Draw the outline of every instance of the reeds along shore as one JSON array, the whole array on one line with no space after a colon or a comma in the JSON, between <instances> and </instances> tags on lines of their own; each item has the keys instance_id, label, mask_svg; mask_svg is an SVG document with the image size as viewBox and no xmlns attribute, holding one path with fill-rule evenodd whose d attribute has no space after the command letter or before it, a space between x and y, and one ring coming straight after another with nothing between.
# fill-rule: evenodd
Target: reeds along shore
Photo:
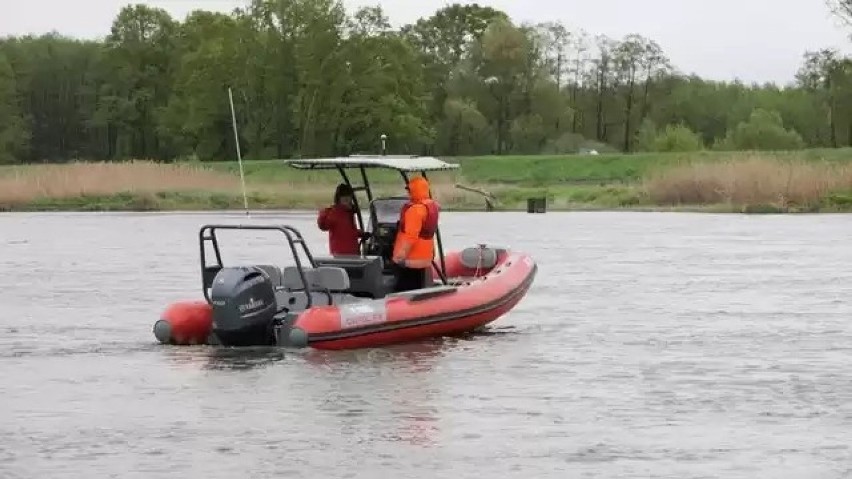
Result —
<instances>
[{"instance_id":1,"label":"reeds along shore","mask_svg":"<svg viewBox=\"0 0 852 479\"><path fill-rule=\"evenodd\" d=\"M162 164L145 161L134 161L125 163L76 163L12 167L4 174L0 174L0 203L11 204L24 204L40 198L68 198L72 197L110 195L118 193L154 193L164 191L185 191L192 190L217 191L230 191L241 188L239 179L228 174L215 172L201 167L188 165Z\"/></svg>"},{"instance_id":2,"label":"reeds along shore","mask_svg":"<svg viewBox=\"0 0 852 479\"><path fill-rule=\"evenodd\" d=\"M431 176L434 194L447 209L482 209L485 200L480 195L453 187L456 182L479 187L497 196L499 208L523 209L527 195L545 194L551 198L551 209L616 208L619 203L627 207L683 207L724 206L723 210L742 211L752 206L768 207L777 211L817 210L832 197L831 209L852 209L852 162L802 160L756 153L691 161L687 159L673 163L666 160L645 170L638 181L579 186L576 178L562 178L556 174L532 188L517 182L518 169L529 159L544 161L536 157L518 157L516 162L491 171L487 183L465 177L464 161L459 172ZM74 163L59 165L31 165L0 168L0 210L194 209L222 209L243 207L239 175L222 167L195 163L160 164L144 160L124 163ZM328 204L339 178L330 174L321 178L287 173L285 168L277 164L273 167L247 164L247 189L251 208L314 208ZM378 194L401 194L398 176L372 183ZM550 158L554 166L577 160L573 157ZM487 159L476 159L474 168L482 169ZM629 156L623 155L618 164L630 166ZM279 173L273 178L263 168ZM596 190L596 194L586 194L590 187ZM630 201L612 201L616 196ZM611 168L602 161L601 168Z\"/></svg>"},{"instance_id":3,"label":"reeds along shore","mask_svg":"<svg viewBox=\"0 0 852 479\"><path fill-rule=\"evenodd\" d=\"M743 207L759 205L776 207L780 209L817 207L832 193L852 192L852 165L823 162L809 162L797 160L776 160L756 155L747 158L729 161L678 166L649 175L644 182L644 189L650 202L657 205L703 205L726 204Z\"/></svg>"},{"instance_id":4,"label":"reeds along shore","mask_svg":"<svg viewBox=\"0 0 852 479\"><path fill-rule=\"evenodd\" d=\"M169 164L146 161L133 161L118 163L78 163L43 165L30 165L0 168L0 210L64 209L210 209L242 207L242 194L239 175L213 170L202 164ZM290 180L246 183L251 205L267 208L299 208L324 206L331 202L335 186L341 179L330 176L326 180L317 182L314 178L305 177L304 181ZM479 198L476 194L455 189L450 178L433 181L432 192L449 204L475 205ZM374 189L383 194L403 194L401 184L375 184Z\"/></svg>"}]
</instances>

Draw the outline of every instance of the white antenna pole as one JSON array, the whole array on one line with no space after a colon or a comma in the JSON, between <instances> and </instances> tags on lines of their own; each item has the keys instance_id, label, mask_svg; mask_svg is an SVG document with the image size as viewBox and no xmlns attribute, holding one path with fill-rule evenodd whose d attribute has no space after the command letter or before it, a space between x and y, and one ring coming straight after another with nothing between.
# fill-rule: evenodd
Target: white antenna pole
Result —
<instances>
[{"instance_id":1,"label":"white antenna pole","mask_svg":"<svg viewBox=\"0 0 852 479\"><path fill-rule=\"evenodd\" d=\"M238 136L237 124L236 119L232 91L230 87L228 89L229 99L232 117L232 121L239 167L244 203L244 207L247 217L249 214L246 192L243 168L241 155L240 144Z\"/></svg>"}]
</instances>

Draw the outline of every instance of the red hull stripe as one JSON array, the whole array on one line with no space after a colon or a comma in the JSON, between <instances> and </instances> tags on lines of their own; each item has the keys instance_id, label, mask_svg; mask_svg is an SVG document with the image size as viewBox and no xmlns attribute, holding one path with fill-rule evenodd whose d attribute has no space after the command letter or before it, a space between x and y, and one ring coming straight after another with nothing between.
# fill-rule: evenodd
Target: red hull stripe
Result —
<instances>
[{"instance_id":1,"label":"red hull stripe","mask_svg":"<svg viewBox=\"0 0 852 479\"><path fill-rule=\"evenodd\" d=\"M368 325L343 331L338 331L323 333L310 333L308 341L311 346L317 343L340 340L382 332L386 332L419 327L437 323L455 321L479 314L483 314L499 308L511 302L527 292L536 275L538 268L535 264L526 277L520 285L503 296L497 299L472 308L429 316L376 325Z\"/></svg>"}]
</instances>

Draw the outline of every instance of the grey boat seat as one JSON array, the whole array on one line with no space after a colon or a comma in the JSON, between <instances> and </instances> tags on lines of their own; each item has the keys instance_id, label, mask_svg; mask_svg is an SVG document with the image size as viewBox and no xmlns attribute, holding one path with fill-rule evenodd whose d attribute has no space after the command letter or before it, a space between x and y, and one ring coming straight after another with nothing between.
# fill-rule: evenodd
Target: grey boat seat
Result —
<instances>
[{"instance_id":1,"label":"grey boat seat","mask_svg":"<svg viewBox=\"0 0 852 479\"><path fill-rule=\"evenodd\" d=\"M349 278L345 269L334 267L303 268L303 272L311 290L310 293L306 291L298 268L294 265L283 268L281 286L276 289L276 300L280 309L285 309L289 312L296 311L302 311L308 308L309 298L312 307L317 306L334 304L337 297L348 290L350 286Z\"/></svg>"},{"instance_id":2,"label":"grey boat seat","mask_svg":"<svg viewBox=\"0 0 852 479\"><path fill-rule=\"evenodd\" d=\"M317 257L313 259L318 266L342 268L348 275L350 284L347 292L353 296L368 297L375 299L384 297L387 291L383 274L384 263L381 256L369 256L365 257L355 256L337 256L333 257Z\"/></svg>"},{"instance_id":3,"label":"grey boat seat","mask_svg":"<svg viewBox=\"0 0 852 479\"><path fill-rule=\"evenodd\" d=\"M261 269L265 273L266 273L272 283L275 287L282 285L283 275L282 270L276 266L272 265L255 265L256 268Z\"/></svg>"},{"instance_id":4,"label":"grey boat seat","mask_svg":"<svg viewBox=\"0 0 852 479\"><path fill-rule=\"evenodd\" d=\"M316 268L303 268L305 278L312 289L325 289L334 292L344 292L348 290L351 285L348 273L345 269L339 267L327 266L319 266ZM281 285L286 288L292 290L305 290L299 270L296 266L288 266L283 269L283 274Z\"/></svg>"}]
</instances>

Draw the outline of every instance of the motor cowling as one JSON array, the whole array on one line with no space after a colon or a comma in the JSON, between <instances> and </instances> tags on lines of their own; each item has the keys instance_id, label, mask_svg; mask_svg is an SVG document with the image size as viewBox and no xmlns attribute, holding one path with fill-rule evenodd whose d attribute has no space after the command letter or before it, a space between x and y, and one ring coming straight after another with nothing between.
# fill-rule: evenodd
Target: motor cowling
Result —
<instances>
[{"instance_id":1,"label":"motor cowling","mask_svg":"<svg viewBox=\"0 0 852 479\"><path fill-rule=\"evenodd\" d=\"M213 281L210 297L212 305L212 332L224 346L256 346L273 344L274 339L272 323L277 310L274 287L268 276L259 268L248 266L246 267L228 267L219 271Z\"/></svg>"}]
</instances>

